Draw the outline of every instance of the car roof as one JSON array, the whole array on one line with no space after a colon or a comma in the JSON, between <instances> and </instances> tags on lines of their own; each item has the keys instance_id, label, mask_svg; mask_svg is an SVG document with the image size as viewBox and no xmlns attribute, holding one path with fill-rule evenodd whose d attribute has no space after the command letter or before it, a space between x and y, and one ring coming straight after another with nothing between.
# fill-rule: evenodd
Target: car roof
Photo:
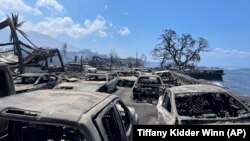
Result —
<instances>
[{"instance_id":1,"label":"car roof","mask_svg":"<svg viewBox=\"0 0 250 141\"><path fill-rule=\"evenodd\" d=\"M225 93L229 91L224 88L217 86L213 85L199 84L193 84L191 85L186 85L178 86L170 88L169 89L172 93L173 94L188 93L206 93L213 92L211 93L215 92L214 93L218 92Z\"/></svg>"},{"instance_id":2,"label":"car roof","mask_svg":"<svg viewBox=\"0 0 250 141\"><path fill-rule=\"evenodd\" d=\"M0 66L7 66L7 64L3 62L0 62Z\"/></svg>"},{"instance_id":3,"label":"car roof","mask_svg":"<svg viewBox=\"0 0 250 141\"><path fill-rule=\"evenodd\" d=\"M159 75L147 74L142 74L137 78L142 77L159 77Z\"/></svg>"},{"instance_id":4,"label":"car roof","mask_svg":"<svg viewBox=\"0 0 250 141\"><path fill-rule=\"evenodd\" d=\"M15 109L19 111L31 111L39 114L35 118L39 117L39 120L48 122L49 121L53 122L66 123L70 123L77 124L82 115L85 114L94 107L100 103L112 95L102 93L94 92L90 92L92 93L87 92L67 90L40 90L36 91L28 92L20 94L8 96L0 99L0 112L1 110L0 116L4 116L6 114L2 111L6 111L6 109ZM11 115L8 113L9 116L14 117L16 114ZM28 115L24 115L23 118Z\"/></svg>"},{"instance_id":5,"label":"car roof","mask_svg":"<svg viewBox=\"0 0 250 141\"><path fill-rule=\"evenodd\" d=\"M172 72L169 70L166 70L162 71L156 71L153 73L158 74L156 73L161 73Z\"/></svg>"},{"instance_id":6,"label":"car roof","mask_svg":"<svg viewBox=\"0 0 250 141\"><path fill-rule=\"evenodd\" d=\"M19 76L23 76L28 77L33 76L37 77L36 76L40 77L38 76L48 75L52 75L54 74L44 73L22 73L24 74L20 74Z\"/></svg>"},{"instance_id":7,"label":"car roof","mask_svg":"<svg viewBox=\"0 0 250 141\"><path fill-rule=\"evenodd\" d=\"M72 90L79 90L89 92L94 92L99 89L99 88L105 84L105 81L82 81L80 82L65 82L58 84L59 85L55 88L57 89L61 89L66 88L66 89L68 88L72 88Z\"/></svg>"}]
</instances>

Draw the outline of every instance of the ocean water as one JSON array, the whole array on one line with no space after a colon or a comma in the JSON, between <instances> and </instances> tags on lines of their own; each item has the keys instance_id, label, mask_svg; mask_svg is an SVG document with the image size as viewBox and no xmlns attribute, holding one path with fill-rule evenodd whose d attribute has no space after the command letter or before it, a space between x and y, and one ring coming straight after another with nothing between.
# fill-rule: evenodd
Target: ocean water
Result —
<instances>
[{"instance_id":1,"label":"ocean water","mask_svg":"<svg viewBox=\"0 0 250 141\"><path fill-rule=\"evenodd\" d=\"M250 96L250 68L246 68L242 69L224 69L223 82L221 83L223 86L233 90L237 92L238 92L243 95L247 95Z\"/></svg>"}]
</instances>

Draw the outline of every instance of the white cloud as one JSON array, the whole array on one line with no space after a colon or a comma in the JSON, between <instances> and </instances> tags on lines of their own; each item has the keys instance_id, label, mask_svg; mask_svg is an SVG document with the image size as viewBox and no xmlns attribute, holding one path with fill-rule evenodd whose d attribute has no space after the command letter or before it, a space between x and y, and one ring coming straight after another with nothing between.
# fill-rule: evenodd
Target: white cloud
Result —
<instances>
[{"instance_id":1,"label":"white cloud","mask_svg":"<svg viewBox=\"0 0 250 141\"><path fill-rule=\"evenodd\" d=\"M35 24L30 22L28 22L23 25L23 30L26 31L34 31L52 36L56 37L57 36L61 34L65 34L73 38L78 38L83 37L87 35L96 35L102 38L107 37L108 34L107 34L105 30L106 28L105 23L106 25L105 19L101 16L97 16L95 20L92 21L88 19L84 21L84 24L82 25L76 23L69 17L58 17L56 18L48 17L43 21Z\"/></svg>"},{"instance_id":2,"label":"white cloud","mask_svg":"<svg viewBox=\"0 0 250 141\"><path fill-rule=\"evenodd\" d=\"M104 31L98 31L97 34L99 37L104 38L108 36L108 34Z\"/></svg>"},{"instance_id":3,"label":"white cloud","mask_svg":"<svg viewBox=\"0 0 250 141\"><path fill-rule=\"evenodd\" d=\"M123 36L130 34L130 31L128 27L121 27L119 31L117 32Z\"/></svg>"},{"instance_id":4,"label":"white cloud","mask_svg":"<svg viewBox=\"0 0 250 141\"><path fill-rule=\"evenodd\" d=\"M72 26L66 30L66 35L67 33L70 37L75 38L81 38L79 37L84 36L86 30L83 28L82 28L80 24L72 24L74 25L70 25Z\"/></svg>"},{"instance_id":5,"label":"white cloud","mask_svg":"<svg viewBox=\"0 0 250 141\"><path fill-rule=\"evenodd\" d=\"M242 57L250 57L250 51L244 51L236 49L231 50L227 50L219 48L214 48L214 49L207 53L207 54L211 55L220 56L227 56Z\"/></svg>"},{"instance_id":6,"label":"white cloud","mask_svg":"<svg viewBox=\"0 0 250 141\"><path fill-rule=\"evenodd\" d=\"M90 34L97 31L98 33L98 31L102 31L105 30L106 26L106 23L105 19L101 16L97 16L95 20L92 21L88 19L84 21L84 26L86 30L86 34Z\"/></svg>"},{"instance_id":7,"label":"white cloud","mask_svg":"<svg viewBox=\"0 0 250 141\"><path fill-rule=\"evenodd\" d=\"M32 7L26 4L21 0L0 0L0 8L2 11L5 10L15 10L19 12L33 13L31 14L36 15L40 15L43 13L36 8L32 8Z\"/></svg>"},{"instance_id":8,"label":"white cloud","mask_svg":"<svg viewBox=\"0 0 250 141\"><path fill-rule=\"evenodd\" d=\"M36 5L38 7L55 8L54 9L60 12L62 12L64 10L64 6L62 5L58 2L56 1L58 0L37 0Z\"/></svg>"}]
</instances>

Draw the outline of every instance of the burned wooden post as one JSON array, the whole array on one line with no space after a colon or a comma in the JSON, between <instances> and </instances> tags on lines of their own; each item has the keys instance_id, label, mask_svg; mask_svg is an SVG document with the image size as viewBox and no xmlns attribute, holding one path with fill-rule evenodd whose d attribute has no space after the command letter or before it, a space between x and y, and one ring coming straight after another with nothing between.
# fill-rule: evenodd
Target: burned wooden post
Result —
<instances>
[{"instance_id":1,"label":"burned wooden post","mask_svg":"<svg viewBox=\"0 0 250 141\"><path fill-rule=\"evenodd\" d=\"M64 72L64 65L62 57L58 49L55 49L57 53L58 57L60 61L61 67L62 67L61 70L62 71Z\"/></svg>"},{"instance_id":2,"label":"burned wooden post","mask_svg":"<svg viewBox=\"0 0 250 141\"><path fill-rule=\"evenodd\" d=\"M78 58L78 56L75 56L75 60L73 61L77 62Z\"/></svg>"}]
</instances>

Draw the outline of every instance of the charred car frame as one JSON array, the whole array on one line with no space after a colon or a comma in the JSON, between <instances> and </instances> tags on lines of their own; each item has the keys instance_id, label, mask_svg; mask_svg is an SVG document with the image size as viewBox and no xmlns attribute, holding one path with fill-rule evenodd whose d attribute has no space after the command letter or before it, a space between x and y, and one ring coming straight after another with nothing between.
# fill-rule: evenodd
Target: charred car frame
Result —
<instances>
[{"instance_id":1,"label":"charred car frame","mask_svg":"<svg viewBox=\"0 0 250 141\"><path fill-rule=\"evenodd\" d=\"M164 86L161 78L159 77L161 76L153 75L140 75L135 83L133 87L133 99L137 101L138 102L142 102L144 101L150 103L157 103L157 101L160 95L162 95L164 92L165 87Z\"/></svg>"},{"instance_id":2,"label":"charred car frame","mask_svg":"<svg viewBox=\"0 0 250 141\"><path fill-rule=\"evenodd\" d=\"M0 99L0 126L0 141L11 140L25 141L46 140L51 140L60 141L64 140L77 141L96 141L106 140L132 141L132 125L138 123L138 117L134 109L126 106L118 96L100 93L63 90L39 90L11 96Z\"/></svg>"},{"instance_id":3,"label":"charred car frame","mask_svg":"<svg viewBox=\"0 0 250 141\"><path fill-rule=\"evenodd\" d=\"M240 124L238 123L245 124L249 124L250 118L250 110L242 101L229 91L221 87L216 86L212 85L195 84L193 85L186 85L174 87L165 90L165 94L160 97L157 106L158 115L158 119L160 124Z\"/></svg>"}]
</instances>

